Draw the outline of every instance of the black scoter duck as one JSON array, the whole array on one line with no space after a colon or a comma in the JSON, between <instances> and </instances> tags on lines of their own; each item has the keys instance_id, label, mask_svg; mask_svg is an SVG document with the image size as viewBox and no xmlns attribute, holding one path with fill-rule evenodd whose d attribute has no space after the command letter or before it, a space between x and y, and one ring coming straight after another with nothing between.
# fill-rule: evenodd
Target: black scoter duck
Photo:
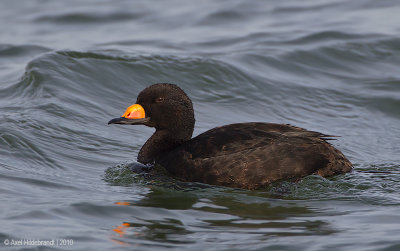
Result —
<instances>
[{"instance_id":1,"label":"black scoter duck","mask_svg":"<svg viewBox=\"0 0 400 251\"><path fill-rule=\"evenodd\" d=\"M286 124L262 123L239 123L217 127L192 138L195 123L194 112L191 100L181 88L173 84L154 84L143 90L137 98L136 104L130 106L120 118L110 120L108 124L144 125L156 128L155 132L142 147L137 158L138 162L145 164L159 164L167 170L171 175L184 181L197 182L230 187L249 189L262 188L275 181L297 179L312 174L317 174L324 177L352 171L352 164L342 153L326 141L333 137Z\"/></svg>"}]
</instances>

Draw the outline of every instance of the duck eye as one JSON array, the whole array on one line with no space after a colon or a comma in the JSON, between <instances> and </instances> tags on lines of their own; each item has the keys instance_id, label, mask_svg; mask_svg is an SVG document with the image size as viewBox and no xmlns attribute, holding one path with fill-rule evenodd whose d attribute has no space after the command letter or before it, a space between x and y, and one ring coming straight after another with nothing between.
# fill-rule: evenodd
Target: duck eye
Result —
<instances>
[{"instance_id":1,"label":"duck eye","mask_svg":"<svg viewBox=\"0 0 400 251\"><path fill-rule=\"evenodd\" d=\"M157 101L155 102L160 103L164 102L164 98L162 97L160 97L155 100Z\"/></svg>"}]
</instances>

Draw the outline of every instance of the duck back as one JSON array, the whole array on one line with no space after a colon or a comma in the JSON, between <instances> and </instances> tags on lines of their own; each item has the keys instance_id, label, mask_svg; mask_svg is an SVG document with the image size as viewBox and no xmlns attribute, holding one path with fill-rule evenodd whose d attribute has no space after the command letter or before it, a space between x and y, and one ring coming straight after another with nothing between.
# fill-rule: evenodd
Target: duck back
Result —
<instances>
[{"instance_id":1,"label":"duck back","mask_svg":"<svg viewBox=\"0 0 400 251\"><path fill-rule=\"evenodd\" d=\"M289 125L268 123L240 123L227 125L209 130L186 142L174 149L162 155L156 162L160 164L173 175L185 181L200 182L217 185L249 189L258 189L278 180L297 179L312 174L318 174L324 177L351 171L352 166L342 153L326 141L333 137L316 132Z\"/></svg>"}]
</instances>

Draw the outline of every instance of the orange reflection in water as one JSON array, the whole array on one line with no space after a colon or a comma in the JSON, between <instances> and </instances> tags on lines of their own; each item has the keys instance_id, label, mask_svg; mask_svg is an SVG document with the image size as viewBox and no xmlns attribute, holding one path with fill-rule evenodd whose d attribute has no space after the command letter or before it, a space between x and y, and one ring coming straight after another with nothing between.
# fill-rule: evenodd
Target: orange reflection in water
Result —
<instances>
[{"instance_id":1,"label":"orange reflection in water","mask_svg":"<svg viewBox=\"0 0 400 251\"><path fill-rule=\"evenodd\" d=\"M123 223L112 230L117 233L118 233L120 237L123 237L125 235L125 231L129 226L130 228L130 224L128 223Z\"/></svg>"},{"instance_id":2,"label":"orange reflection in water","mask_svg":"<svg viewBox=\"0 0 400 251\"><path fill-rule=\"evenodd\" d=\"M123 223L112 229L113 231L119 235L119 237L124 237L124 236L126 233L126 229L130 227L133 227L128 223ZM111 241L119 245L124 246L128 246L131 245L127 243L120 240L118 240L111 238ZM127 206L131 206L132 204L132 203L125 201L121 201L119 202L115 202L114 204L118 205Z\"/></svg>"},{"instance_id":3,"label":"orange reflection in water","mask_svg":"<svg viewBox=\"0 0 400 251\"><path fill-rule=\"evenodd\" d=\"M126 206L133 205L129 202L124 201L120 202L115 202L115 204L119 205L123 205Z\"/></svg>"}]
</instances>

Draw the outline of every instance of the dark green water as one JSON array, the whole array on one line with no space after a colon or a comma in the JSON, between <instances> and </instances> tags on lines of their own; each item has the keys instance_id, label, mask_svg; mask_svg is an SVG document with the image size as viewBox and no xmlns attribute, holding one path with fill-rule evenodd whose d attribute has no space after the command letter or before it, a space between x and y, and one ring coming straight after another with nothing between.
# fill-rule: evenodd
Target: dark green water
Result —
<instances>
[{"instance_id":1,"label":"dark green water","mask_svg":"<svg viewBox=\"0 0 400 251\"><path fill-rule=\"evenodd\" d=\"M92 1L22 1L4 0L0 5L0 249L73 250L400 250L400 1L364 1L324 0L302 1ZM260 191L247 191L160 179L144 179L126 171L129 164L134 163L139 149L153 131L140 126L106 126L108 120L122 114L125 108L136 100L136 95L145 87L156 82L169 82L179 84L193 100L196 118L195 135L219 125L249 121L287 123L341 137L333 143L354 163L354 172L328 179L313 176L307 177L296 183L284 182ZM16 246L6 242L25 240L58 241L58 246L44 245Z\"/></svg>"}]
</instances>

